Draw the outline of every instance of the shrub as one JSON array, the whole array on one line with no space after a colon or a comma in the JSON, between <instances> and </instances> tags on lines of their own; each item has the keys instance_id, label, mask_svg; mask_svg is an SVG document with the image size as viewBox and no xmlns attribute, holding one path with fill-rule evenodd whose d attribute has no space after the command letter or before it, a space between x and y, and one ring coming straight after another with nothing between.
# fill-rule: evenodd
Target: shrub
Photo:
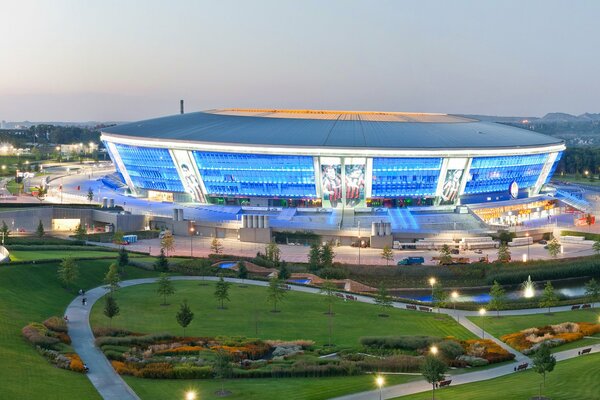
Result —
<instances>
[{"instance_id":1,"label":"shrub","mask_svg":"<svg viewBox=\"0 0 600 400\"><path fill-rule=\"evenodd\" d=\"M423 359L422 357L409 356L403 355L399 355L381 359L379 358L374 358L370 357L356 363L357 367L362 371L369 372L375 371L398 372L417 372L420 370Z\"/></svg>"},{"instance_id":2,"label":"shrub","mask_svg":"<svg viewBox=\"0 0 600 400\"><path fill-rule=\"evenodd\" d=\"M445 340L437 344L437 346L442 355L449 360L453 360L460 356L460 355L464 354L464 349L462 345L458 342L454 340Z\"/></svg>"},{"instance_id":3,"label":"shrub","mask_svg":"<svg viewBox=\"0 0 600 400\"><path fill-rule=\"evenodd\" d=\"M77 354L73 353L66 354L66 356L70 360L69 369L76 372L84 372L84 368L83 363L81 359Z\"/></svg>"},{"instance_id":4,"label":"shrub","mask_svg":"<svg viewBox=\"0 0 600 400\"><path fill-rule=\"evenodd\" d=\"M174 377L173 366L169 363L149 363L151 364L146 364L143 368L139 369L136 375L143 378L162 379L169 379Z\"/></svg>"},{"instance_id":5,"label":"shrub","mask_svg":"<svg viewBox=\"0 0 600 400\"><path fill-rule=\"evenodd\" d=\"M157 334L153 334L140 336L132 336L116 337L118 336L100 337L95 340L97 347L101 347L105 345L128 346L137 346L146 345L170 339L174 339L176 337L170 334L162 333Z\"/></svg>"},{"instance_id":6,"label":"shrub","mask_svg":"<svg viewBox=\"0 0 600 400\"><path fill-rule=\"evenodd\" d=\"M112 360L123 361L125 358L123 354L123 353L112 350L105 350L103 352L107 359Z\"/></svg>"},{"instance_id":7,"label":"shrub","mask_svg":"<svg viewBox=\"0 0 600 400\"><path fill-rule=\"evenodd\" d=\"M54 345L58 344L60 341L58 338L50 336L50 332L43 324L37 323L30 323L22 329L22 333L25 338L31 343L42 348L47 349L52 349Z\"/></svg>"},{"instance_id":8,"label":"shrub","mask_svg":"<svg viewBox=\"0 0 600 400\"><path fill-rule=\"evenodd\" d=\"M47 319L43 322L43 325L50 330L57 332L62 332L67 333L68 329L66 321L62 318L55 316L54 316Z\"/></svg>"},{"instance_id":9,"label":"shrub","mask_svg":"<svg viewBox=\"0 0 600 400\"><path fill-rule=\"evenodd\" d=\"M114 337L135 336L144 336L141 334L136 334L130 331L123 329L119 328L99 327L93 327L93 333L96 338L107 336L106 337Z\"/></svg>"},{"instance_id":10,"label":"shrub","mask_svg":"<svg viewBox=\"0 0 600 400\"><path fill-rule=\"evenodd\" d=\"M180 365L174 367L172 372L173 378L180 379L211 379L213 376L213 370L211 366L197 366L186 364Z\"/></svg>"},{"instance_id":11,"label":"shrub","mask_svg":"<svg viewBox=\"0 0 600 400\"><path fill-rule=\"evenodd\" d=\"M439 337L427 336L369 336L360 338L360 344L366 347L393 349L416 350L428 347L432 344L441 340Z\"/></svg>"},{"instance_id":12,"label":"shrub","mask_svg":"<svg viewBox=\"0 0 600 400\"><path fill-rule=\"evenodd\" d=\"M323 278L326 279L345 279L348 277L348 273L345 269L337 267L331 267L329 268L324 268L318 271L318 275Z\"/></svg>"}]
</instances>

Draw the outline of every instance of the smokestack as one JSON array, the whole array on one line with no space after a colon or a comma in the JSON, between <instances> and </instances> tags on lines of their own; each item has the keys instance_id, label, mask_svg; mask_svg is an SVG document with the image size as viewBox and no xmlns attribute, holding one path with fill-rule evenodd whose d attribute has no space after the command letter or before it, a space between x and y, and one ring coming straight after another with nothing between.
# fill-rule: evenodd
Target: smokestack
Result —
<instances>
[{"instance_id":1,"label":"smokestack","mask_svg":"<svg viewBox=\"0 0 600 400\"><path fill-rule=\"evenodd\" d=\"M180 114L184 114L184 100L182 100L184 99L180 100Z\"/></svg>"}]
</instances>

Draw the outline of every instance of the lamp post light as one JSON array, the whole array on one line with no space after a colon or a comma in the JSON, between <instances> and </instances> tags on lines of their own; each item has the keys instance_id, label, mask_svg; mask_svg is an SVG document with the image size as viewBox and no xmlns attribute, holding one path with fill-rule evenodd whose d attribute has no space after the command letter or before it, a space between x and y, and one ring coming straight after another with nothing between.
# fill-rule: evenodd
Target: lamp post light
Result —
<instances>
[{"instance_id":1,"label":"lamp post light","mask_svg":"<svg viewBox=\"0 0 600 400\"><path fill-rule=\"evenodd\" d=\"M433 305L434 298L433 300L434 294L434 287L437 281L436 280L434 277L431 277L428 281L432 289L431 290L431 302Z\"/></svg>"},{"instance_id":2,"label":"lamp post light","mask_svg":"<svg viewBox=\"0 0 600 400\"><path fill-rule=\"evenodd\" d=\"M361 238L360 221L358 221L358 260L358 264L360 268L361 262L361 246L362 248Z\"/></svg>"},{"instance_id":3,"label":"lamp post light","mask_svg":"<svg viewBox=\"0 0 600 400\"><path fill-rule=\"evenodd\" d=\"M378 386L379 390L379 400L382 400L382 388L385 382L383 376L379 375L376 378L376 385Z\"/></svg>"},{"instance_id":4,"label":"lamp post light","mask_svg":"<svg viewBox=\"0 0 600 400\"><path fill-rule=\"evenodd\" d=\"M190 228L190 257L194 258L193 257L193 237L195 229L192 225Z\"/></svg>"},{"instance_id":5,"label":"lamp post light","mask_svg":"<svg viewBox=\"0 0 600 400\"><path fill-rule=\"evenodd\" d=\"M438 350L439 351L437 346L431 346L430 349L430 353L435 356L438 354Z\"/></svg>"},{"instance_id":6,"label":"lamp post light","mask_svg":"<svg viewBox=\"0 0 600 400\"><path fill-rule=\"evenodd\" d=\"M451 296L452 301L454 310L454 313L457 319L458 322L459 318L459 317L457 313L456 312L456 301L459 295L457 291L455 290L456 291L452 291Z\"/></svg>"},{"instance_id":7,"label":"lamp post light","mask_svg":"<svg viewBox=\"0 0 600 400\"><path fill-rule=\"evenodd\" d=\"M526 234L527 240L527 260L531 259L530 258L530 243L529 239L530 235L528 231Z\"/></svg>"},{"instance_id":8,"label":"lamp post light","mask_svg":"<svg viewBox=\"0 0 600 400\"><path fill-rule=\"evenodd\" d=\"M195 391L189 390L191 391L187 391L185 395L185 400L196 400L197 396Z\"/></svg>"},{"instance_id":9,"label":"lamp post light","mask_svg":"<svg viewBox=\"0 0 600 400\"><path fill-rule=\"evenodd\" d=\"M482 339L485 339L485 334L484 325L485 321L486 309L484 308L480 308L479 313L479 314L482 318Z\"/></svg>"}]
</instances>

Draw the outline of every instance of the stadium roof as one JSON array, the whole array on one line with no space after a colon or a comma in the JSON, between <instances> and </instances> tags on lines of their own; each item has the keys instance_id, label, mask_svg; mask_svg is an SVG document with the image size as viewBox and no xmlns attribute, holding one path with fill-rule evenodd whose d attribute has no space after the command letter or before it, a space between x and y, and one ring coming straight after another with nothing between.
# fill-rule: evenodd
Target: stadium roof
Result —
<instances>
[{"instance_id":1,"label":"stadium roof","mask_svg":"<svg viewBox=\"0 0 600 400\"><path fill-rule=\"evenodd\" d=\"M562 140L520 128L444 114L307 110L279 110L225 109L174 115L119 125L102 129L102 133L153 140L174 140L192 142L301 147L409 149L458 149L535 147L562 144Z\"/></svg>"}]
</instances>

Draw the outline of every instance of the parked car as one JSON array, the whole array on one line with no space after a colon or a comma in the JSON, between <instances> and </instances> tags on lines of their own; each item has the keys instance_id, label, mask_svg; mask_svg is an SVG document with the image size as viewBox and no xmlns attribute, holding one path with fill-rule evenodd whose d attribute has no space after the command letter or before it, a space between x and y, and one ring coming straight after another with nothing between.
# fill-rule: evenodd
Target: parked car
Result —
<instances>
[{"instance_id":1,"label":"parked car","mask_svg":"<svg viewBox=\"0 0 600 400\"><path fill-rule=\"evenodd\" d=\"M459 254L460 254L460 253L459 249L452 249L450 250L451 254L456 254L454 255Z\"/></svg>"},{"instance_id":2,"label":"parked car","mask_svg":"<svg viewBox=\"0 0 600 400\"><path fill-rule=\"evenodd\" d=\"M424 257L407 257L397 262L397 265L420 265L424 263L425 262Z\"/></svg>"},{"instance_id":3,"label":"parked car","mask_svg":"<svg viewBox=\"0 0 600 400\"><path fill-rule=\"evenodd\" d=\"M545 240L541 240L537 243L544 245L548 244L547 243L547 241Z\"/></svg>"}]
</instances>

